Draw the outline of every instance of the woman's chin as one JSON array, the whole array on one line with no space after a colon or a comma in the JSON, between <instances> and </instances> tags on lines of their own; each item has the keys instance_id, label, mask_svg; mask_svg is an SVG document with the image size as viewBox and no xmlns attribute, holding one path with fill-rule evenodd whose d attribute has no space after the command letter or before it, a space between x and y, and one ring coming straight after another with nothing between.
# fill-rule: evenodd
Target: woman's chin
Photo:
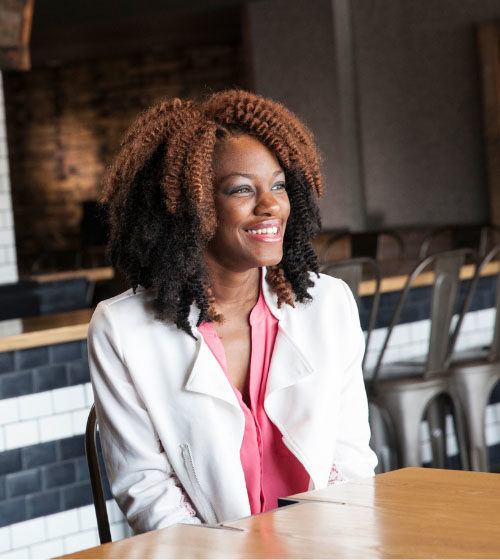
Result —
<instances>
[{"instance_id":1,"label":"woman's chin","mask_svg":"<svg viewBox=\"0 0 500 560\"><path fill-rule=\"evenodd\" d=\"M278 255L271 256L261 259L260 267L269 267L278 265L282 260L282 252Z\"/></svg>"}]
</instances>

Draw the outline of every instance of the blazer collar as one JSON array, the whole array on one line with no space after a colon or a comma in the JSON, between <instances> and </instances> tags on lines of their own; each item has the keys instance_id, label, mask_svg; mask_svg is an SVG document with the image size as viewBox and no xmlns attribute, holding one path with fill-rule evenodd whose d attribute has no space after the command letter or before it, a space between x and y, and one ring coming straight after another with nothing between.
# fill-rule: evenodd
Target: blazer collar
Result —
<instances>
[{"instance_id":1,"label":"blazer collar","mask_svg":"<svg viewBox=\"0 0 500 560\"><path fill-rule=\"evenodd\" d=\"M265 301L269 308L272 314L280 321L283 314L282 309L278 308L278 302L276 293L272 291L270 286L266 280L266 276L267 268L262 266L261 273L261 283Z\"/></svg>"},{"instance_id":2,"label":"blazer collar","mask_svg":"<svg viewBox=\"0 0 500 560\"><path fill-rule=\"evenodd\" d=\"M279 310L277 303L277 297L265 280L266 270L263 266L261 279L265 300L271 312L280 322L270 366L266 391L266 397L276 391L295 385L314 371L312 366L300 347L300 341L295 339L297 335L297 328L292 328L296 310L285 305ZM193 303L190 313L189 320L197 340L197 352L194 363L185 385L186 390L207 394L227 402L239 408L239 404L235 394L224 372L195 326L199 316L199 309Z\"/></svg>"},{"instance_id":3,"label":"blazer collar","mask_svg":"<svg viewBox=\"0 0 500 560\"><path fill-rule=\"evenodd\" d=\"M206 394L224 401L240 409L238 400L230 383L221 367L200 333L195 329L197 352L192 369L189 374L184 388L189 391Z\"/></svg>"},{"instance_id":4,"label":"blazer collar","mask_svg":"<svg viewBox=\"0 0 500 560\"><path fill-rule=\"evenodd\" d=\"M277 303L277 295L272 290L266 280L267 267L261 267L261 283L265 300L271 312L279 321L282 316L282 309L279 309ZM197 332L196 326L198 321L200 310L194 302L191 306L188 320L194 333Z\"/></svg>"}]
</instances>

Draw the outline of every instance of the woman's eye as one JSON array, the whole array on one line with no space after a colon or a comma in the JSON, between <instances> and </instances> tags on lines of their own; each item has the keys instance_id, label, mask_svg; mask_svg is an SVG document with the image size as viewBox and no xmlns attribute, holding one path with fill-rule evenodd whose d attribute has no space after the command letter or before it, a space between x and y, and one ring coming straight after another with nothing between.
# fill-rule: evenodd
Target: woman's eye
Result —
<instances>
[{"instance_id":1,"label":"woman's eye","mask_svg":"<svg viewBox=\"0 0 500 560\"><path fill-rule=\"evenodd\" d=\"M285 182L280 182L273 185L272 189L275 190L282 190L286 189L286 187Z\"/></svg>"},{"instance_id":2,"label":"woman's eye","mask_svg":"<svg viewBox=\"0 0 500 560\"><path fill-rule=\"evenodd\" d=\"M230 190L230 195L247 194L253 191L252 190L249 186L241 186Z\"/></svg>"}]
</instances>

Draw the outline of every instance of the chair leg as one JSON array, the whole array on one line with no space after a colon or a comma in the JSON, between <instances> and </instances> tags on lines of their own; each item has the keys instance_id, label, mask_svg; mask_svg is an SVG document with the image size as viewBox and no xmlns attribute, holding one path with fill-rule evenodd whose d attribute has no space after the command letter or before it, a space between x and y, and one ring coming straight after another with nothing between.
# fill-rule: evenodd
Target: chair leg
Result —
<instances>
[{"instance_id":1,"label":"chair leg","mask_svg":"<svg viewBox=\"0 0 500 560\"><path fill-rule=\"evenodd\" d=\"M425 409L423 403L427 403L427 399L417 404L414 399L406 398L408 395L394 393L385 397L383 404L390 418L396 434L398 458L399 467L421 467L420 438L420 425Z\"/></svg>"},{"instance_id":2,"label":"chair leg","mask_svg":"<svg viewBox=\"0 0 500 560\"><path fill-rule=\"evenodd\" d=\"M487 403L481 397L472 387L467 387L467 390L460 391L460 398L466 411L466 427L470 458L471 467L472 471L489 472L489 464L487 452L487 447L485 435L485 412Z\"/></svg>"},{"instance_id":3,"label":"chair leg","mask_svg":"<svg viewBox=\"0 0 500 560\"><path fill-rule=\"evenodd\" d=\"M436 468L446 468L447 464L446 433L446 403L443 395L439 395L429 403L426 414L429 425L430 437L432 452L432 465Z\"/></svg>"},{"instance_id":4,"label":"chair leg","mask_svg":"<svg viewBox=\"0 0 500 560\"><path fill-rule=\"evenodd\" d=\"M485 432L485 417L489 396L498 379L498 370L495 372L482 370L478 368L478 370L466 370L456 372L453 379L459 400L463 408L465 418L470 460L472 470L477 471L488 472L490 469Z\"/></svg>"},{"instance_id":5,"label":"chair leg","mask_svg":"<svg viewBox=\"0 0 500 560\"><path fill-rule=\"evenodd\" d=\"M464 411L460 400L456 394L453 392L451 393L453 412L453 417L455 433L459 451L461 466L462 470L471 470L471 459L469 449L469 440L467 434L467 430Z\"/></svg>"},{"instance_id":6,"label":"chair leg","mask_svg":"<svg viewBox=\"0 0 500 560\"><path fill-rule=\"evenodd\" d=\"M378 463L376 470L376 474L390 471L397 467L397 462L394 456L397 451L396 443L396 439L392 422L386 411L371 402L369 404L369 418L371 434L370 445L373 450L377 455Z\"/></svg>"}]
</instances>

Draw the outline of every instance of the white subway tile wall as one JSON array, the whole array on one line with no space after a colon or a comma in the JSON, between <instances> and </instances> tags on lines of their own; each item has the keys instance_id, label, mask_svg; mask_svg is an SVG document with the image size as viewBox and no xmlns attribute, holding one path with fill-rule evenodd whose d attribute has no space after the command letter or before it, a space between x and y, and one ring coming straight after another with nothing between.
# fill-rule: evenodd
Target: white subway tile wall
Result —
<instances>
[{"instance_id":1,"label":"white subway tile wall","mask_svg":"<svg viewBox=\"0 0 500 560\"><path fill-rule=\"evenodd\" d=\"M87 383L8 399L1 400L0 413L0 446L3 440L2 451L83 434L90 407L93 402L91 383ZM64 403L65 401L73 405L72 409L62 413L55 413L58 403Z\"/></svg>"},{"instance_id":2,"label":"white subway tile wall","mask_svg":"<svg viewBox=\"0 0 500 560\"><path fill-rule=\"evenodd\" d=\"M11 542L11 527L7 526L5 527L0 528L0 553L7 551L12 549Z\"/></svg>"},{"instance_id":3,"label":"white subway tile wall","mask_svg":"<svg viewBox=\"0 0 500 560\"><path fill-rule=\"evenodd\" d=\"M0 559L7 558L48 558L89 548L99 544L96 520L93 504L11 525L0 529ZM131 536L132 532L114 501L110 500L106 503L109 517L112 539L116 540Z\"/></svg>"},{"instance_id":4,"label":"white subway tile wall","mask_svg":"<svg viewBox=\"0 0 500 560\"><path fill-rule=\"evenodd\" d=\"M2 73L0 71L0 284L5 284L18 281L18 277L17 262L15 248L15 243L12 208L10 190L10 180L8 160L8 152L6 134Z\"/></svg>"},{"instance_id":5,"label":"white subway tile wall","mask_svg":"<svg viewBox=\"0 0 500 560\"><path fill-rule=\"evenodd\" d=\"M8 424L4 427L5 433L5 448L10 449L32 445L40 442L38 425L38 421L33 420Z\"/></svg>"}]
</instances>

